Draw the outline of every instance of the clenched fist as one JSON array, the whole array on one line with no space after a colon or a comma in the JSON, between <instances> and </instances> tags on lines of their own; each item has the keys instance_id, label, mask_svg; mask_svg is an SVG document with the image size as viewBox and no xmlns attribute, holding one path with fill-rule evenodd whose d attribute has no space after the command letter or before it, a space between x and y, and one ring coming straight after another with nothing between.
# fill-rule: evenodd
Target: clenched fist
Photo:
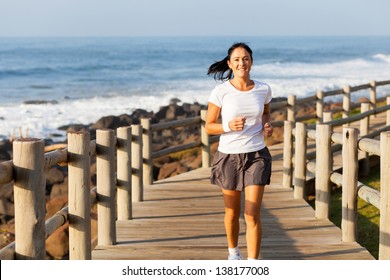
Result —
<instances>
[{"instance_id":1,"label":"clenched fist","mask_svg":"<svg viewBox=\"0 0 390 280\"><path fill-rule=\"evenodd\" d=\"M244 117L236 117L230 121L229 122L228 124L230 129L233 131L239 131L243 129L246 121L246 118Z\"/></svg>"},{"instance_id":2,"label":"clenched fist","mask_svg":"<svg viewBox=\"0 0 390 280\"><path fill-rule=\"evenodd\" d=\"M266 137L271 137L273 132L273 128L268 122L264 124L264 127L263 132Z\"/></svg>"}]
</instances>

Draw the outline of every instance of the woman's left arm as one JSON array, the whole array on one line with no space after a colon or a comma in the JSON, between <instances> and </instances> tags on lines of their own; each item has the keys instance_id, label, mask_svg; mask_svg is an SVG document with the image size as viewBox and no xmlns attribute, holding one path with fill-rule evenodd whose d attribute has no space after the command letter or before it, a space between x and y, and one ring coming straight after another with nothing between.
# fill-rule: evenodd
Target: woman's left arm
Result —
<instances>
[{"instance_id":1,"label":"woman's left arm","mask_svg":"<svg viewBox=\"0 0 390 280\"><path fill-rule=\"evenodd\" d=\"M273 128L270 123L270 103L264 105L264 110L262 118L263 130L265 136L268 137L272 136L273 130Z\"/></svg>"}]
</instances>

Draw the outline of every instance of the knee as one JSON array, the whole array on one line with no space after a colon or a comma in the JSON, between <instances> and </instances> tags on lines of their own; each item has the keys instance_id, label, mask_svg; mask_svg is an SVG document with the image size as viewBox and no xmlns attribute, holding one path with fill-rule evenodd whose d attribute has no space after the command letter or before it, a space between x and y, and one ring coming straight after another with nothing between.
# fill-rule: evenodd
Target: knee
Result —
<instances>
[{"instance_id":1,"label":"knee","mask_svg":"<svg viewBox=\"0 0 390 280\"><path fill-rule=\"evenodd\" d=\"M247 225L256 225L260 223L260 213L257 213L245 212L245 220Z\"/></svg>"},{"instance_id":2,"label":"knee","mask_svg":"<svg viewBox=\"0 0 390 280\"><path fill-rule=\"evenodd\" d=\"M225 214L225 221L228 222L233 223L238 222L240 217L240 213L237 211L226 211Z\"/></svg>"}]
</instances>

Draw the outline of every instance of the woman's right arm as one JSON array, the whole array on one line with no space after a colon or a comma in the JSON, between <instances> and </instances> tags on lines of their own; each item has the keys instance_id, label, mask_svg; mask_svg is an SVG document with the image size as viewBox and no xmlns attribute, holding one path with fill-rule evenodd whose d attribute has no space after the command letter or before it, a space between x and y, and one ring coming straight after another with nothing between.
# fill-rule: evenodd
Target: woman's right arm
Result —
<instances>
[{"instance_id":1,"label":"woman's right arm","mask_svg":"<svg viewBox=\"0 0 390 280\"><path fill-rule=\"evenodd\" d=\"M220 134L231 131L238 131L243 130L244 127L246 122L246 118L243 116L236 117L229 121L226 125L226 130L224 130L224 128L222 124L218 122L218 119L220 114L221 108L210 102L208 104L208 108L206 118L206 132L209 134Z\"/></svg>"},{"instance_id":2,"label":"woman's right arm","mask_svg":"<svg viewBox=\"0 0 390 280\"><path fill-rule=\"evenodd\" d=\"M208 134L221 134L224 132L223 127L221 123L218 123L219 116L220 114L221 108L210 102L208 104L208 108L206 118L206 123L205 127Z\"/></svg>"}]
</instances>

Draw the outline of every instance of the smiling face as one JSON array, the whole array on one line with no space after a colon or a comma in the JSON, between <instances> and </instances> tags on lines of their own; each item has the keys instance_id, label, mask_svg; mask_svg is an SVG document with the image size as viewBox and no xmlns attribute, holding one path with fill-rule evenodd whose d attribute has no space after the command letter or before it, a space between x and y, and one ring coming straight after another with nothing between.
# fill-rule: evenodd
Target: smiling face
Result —
<instances>
[{"instance_id":1,"label":"smiling face","mask_svg":"<svg viewBox=\"0 0 390 280\"><path fill-rule=\"evenodd\" d=\"M234 77L241 78L249 78L252 64L252 61L250 53L244 48L243 47L239 47L235 49L234 49L230 56L230 58L228 61L228 66L232 69L234 76Z\"/></svg>"}]
</instances>

